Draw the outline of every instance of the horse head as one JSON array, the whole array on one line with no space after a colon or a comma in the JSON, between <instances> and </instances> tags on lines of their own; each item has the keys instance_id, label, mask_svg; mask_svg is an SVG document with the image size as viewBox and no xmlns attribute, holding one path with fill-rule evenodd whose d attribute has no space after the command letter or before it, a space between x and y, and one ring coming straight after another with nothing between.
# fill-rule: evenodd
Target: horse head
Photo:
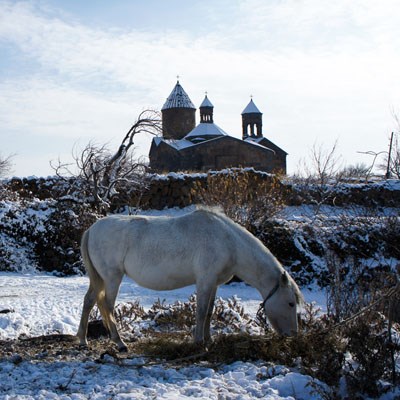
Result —
<instances>
[{"instance_id":1,"label":"horse head","mask_svg":"<svg viewBox=\"0 0 400 400\"><path fill-rule=\"evenodd\" d=\"M298 321L297 317L298 311L298 307L302 302L301 292L291 277L285 272L283 272L280 277L279 281L269 293L262 304L266 314L274 330L280 334L287 336L292 336L298 333Z\"/></svg>"}]
</instances>

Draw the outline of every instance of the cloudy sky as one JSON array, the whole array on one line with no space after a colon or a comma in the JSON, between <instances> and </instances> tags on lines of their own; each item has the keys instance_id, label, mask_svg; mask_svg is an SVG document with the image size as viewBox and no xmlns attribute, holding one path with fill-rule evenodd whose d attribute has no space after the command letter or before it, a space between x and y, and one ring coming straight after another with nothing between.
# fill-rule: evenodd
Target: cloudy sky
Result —
<instances>
[{"instance_id":1,"label":"cloudy sky","mask_svg":"<svg viewBox=\"0 0 400 400\"><path fill-rule=\"evenodd\" d=\"M345 164L371 163L371 158L358 151L387 151L390 132L396 128L392 114L393 110L400 115L400 2L396 0L211 0L194 1L174 0L44 0L16 1L0 0L0 156L14 155L14 175L53 175L49 162L59 160L70 161L73 148L84 147L89 141L116 146L141 111L147 108L159 109L174 86L178 74L181 83L195 105L200 105L206 90L214 106L214 120L221 128L236 137L241 137L241 113L251 96L263 114L264 135L288 152L288 170L295 173L301 159L307 159L314 143L331 149L336 139ZM148 155L151 137L142 137L137 142L137 155Z\"/></svg>"}]
</instances>

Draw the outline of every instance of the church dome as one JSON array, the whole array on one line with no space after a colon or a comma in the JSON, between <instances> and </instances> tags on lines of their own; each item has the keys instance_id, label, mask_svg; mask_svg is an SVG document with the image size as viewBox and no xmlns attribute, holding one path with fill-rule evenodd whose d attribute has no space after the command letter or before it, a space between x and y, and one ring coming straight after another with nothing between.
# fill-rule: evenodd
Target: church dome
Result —
<instances>
[{"instance_id":1,"label":"church dome","mask_svg":"<svg viewBox=\"0 0 400 400\"><path fill-rule=\"evenodd\" d=\"M227 136L229 135L224 131L217 125L214 123L205 123L203 122L198 125L189 133L185 137L185 139L194 142L213 139L218 137Z\"/></svg>"}]
</instances>

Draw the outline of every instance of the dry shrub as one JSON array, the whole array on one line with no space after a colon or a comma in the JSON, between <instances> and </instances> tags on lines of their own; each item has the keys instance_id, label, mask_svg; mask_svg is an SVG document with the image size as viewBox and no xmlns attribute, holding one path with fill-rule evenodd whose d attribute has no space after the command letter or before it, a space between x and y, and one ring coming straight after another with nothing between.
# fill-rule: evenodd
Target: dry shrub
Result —
<instances>
[{"instance_id":1,"label":"dry shrub","mask_svg":"<svg viewBox=\"0 0 400 400\"><path fill-rule=\"evenodd\" d=\"M246 333L230 334L221 334L214 337L212 342L205 348L194 343L190 337L174 333L164 333L140 342L135 346L137 351L147 356L165 360L182 362L181 358L187 358L186 362L201 361L206 361L215 365L230 363L238 361L250 361L261 360L297 368L301 371L330 385L336 386L343 372L344 354L344 346L342 340L338 341L334 334L312 336L303 334L293 338L285 338L270 331L264 335L251 335Z\"/></svg>"},{"instance_id":2,"label":"dry shrub","mask_svg":"<svg viewBox=\"0 0 400 400\"><path fill-rule=\"evenodd\" d=\"M167 304L163 301L158 300L151 308L143 318L153 321L155 326L158 330L192 332L195 326L196 308L196 295L192 295L186 302L177 301L172 304ZM237 297L235 296L226 300L219 298L216 299L211 320L211 329L216 332L233 333L245 332L249 333L260 332L259 326L244 309Z\"/></svg>"},{"instance_id":3,"label":"dry shrub","mask_svg":"<svg viewBox=\"0 0 400 400\"><path fill-rule=\"evenodd\" d=\"M222 208L226 215L243 226L250 230L255 226L261 225L264 220L272 217L278 213L282 208L284 204L284 189L279 179L274 175L263 173L257 173L251 169L243 169L233 168L221 173L209 173L205 183L197 182L192 190L192 198L197 202L210 206L218 206Z\"/></svg>"},{"instance_id":4,"label":"dry shrub","mask_svg":"<svg viewBox=\"0 0 400 400\"><path fill-rule=\"evenodd\" d=\"M163 300L158 299L147 312L143 308L138 301L119 304L114 308L114 316L119 328L126 333L131 333L136 322L148 321L151 324L144 324L143 332L152 335L162 332L171 332L188 335L192 333L195 326L196 320L196 295L192 294L186 302L177 301L172 304L168 304ZM245 332L252 333L261 331L258 324L245 311L239 300L235 296L226 300L218 297L215 302L214 310L211 321L211 326L213 330L218 332L233 333ZM93 326L93 321L101 321L101 314L96 306L92 311L89 318Z\"/></svg>"},{"instance_id":5,"label":"dry shrub","mask_svg":"<svg viewBox=\"0 0 400 400\"><path fill-rule=\"evenodd\" d=\"M114 317L119 328L120 329L125 332L132 331L134 323L144 318L146 314L143 308L140 304L138 300L134 302L130 302L118 304L114 309ZM89 318L89 328L90 326L100 334L97 335L94 331L92 335L94 337L104 335L106 331L99 324L101 321L101 315L99 310L96 306L91 312Z\"/></svg>"},{"instance_id":6,"label":"dry shrub","mask_svg":"<svg viewBox=\"0 0 400 400\"><path fill-rule=\"evenodd\" d=\"M240 361L261 360L291 367L322 381L331 387L333 396L340 399L340 387L344 382L352 399L367 396L378 396L396 386L400 377L395 364L400 355L400 326L396 324L391 325L380 312L372 310L342 324L331 314L324 314L312 304L306 304L300 320L300 332L297 336L289 338L280 336L265 325L264 334L255 334L253 329L246 330L244 326L257 326L256 322L246 314L236 298L225 300L217 299L211 326L219 332L206 347L193 343L191 332L195 323L195 312L196 298L193 294L187 302L176 302L171 305L159 300L146 313L138 302L117 306L115 314L117 321L125 332L130 331L141 332L141 339L130 344L130 351L155 359L161 359L179 365L196 362L208 362L211 366ZM144 327L142 331L138 327L144 320Z\"/></svg>"},{"instance_id":7,"label":"dry shrub","mask_svg":"<svg viewBox=\"0 0 400 400\"><path fill-rule=\"evenodd\" d=\"M396 311L399 285L396 273L388 268L386 272L379 269L366 268L355 257L348 257L344 260L339 260L337 256L330 254L328 265L331 275L331 281L327 293L327 300L328 312L326 317L332 327L339 323L340 330L337 328L337 336L341 335L346 343L345 350L349 356L343 368L343 375L346 381L349 393L355 398L363 394L376 397L382 394L384 390L383 382L390 382L394 386L398 380L399 374L396 362L400 356L400 346L399 325L395 323L397 319Z\"/></svg>"},{"instance_id":8,"label":"dry shrub","mask_svg":"<svg viewBox=\"0 0 400 400\"><path fill-rule=\"evenodd\" d=\"M306 303L302 312L299 316L299 323L300 331L297 336L289 338L283 337L273 333L269 325L263 310L260 309L257 316L261 324L264 324L265 330L265 336L258 339L262 344L260 351L261 358L268 361L272 361L282 363L289 366L297 366L304 372L330 385L337 385L343 372L345 347L345 341L339 332L330 329L334 323L325 315L321 313L321 309L315 306L311 303Z\"/></svg>"},{"instance_id":9,"label":"dry shrub","mask_svg":"<svg viewBox=\"0 0 400 400\"><path fill-rule=\"evenodd\" d=\"M328 326L328 321L322 320L318 317L319 310L307 306L302 323L303 329L313 332L299 335L293 338L286 338L278 335L265 325L264 335L260 335L261 330L259 324L246 313L236 297L227 300L217 299L212 320L212 328L219 332L207 346L207 351L197 344L193 343L191 333L195 323L196 296L192 295L187 302L177 301L171 305L159 300L154 304L148 312L144 312L138 302L124 305L117 305L115 314L117 322L123 330L133 330L133 324L143 321L149 321L144 330L145 334L140 341L134 344L135 351L153 358L169 360L180 360L185 357L189 363L199 359L213 363L226 363L242 360L262 360L300 368L304 372L329 384L336 385L343 370L344 351L342 337L333 333L321 335L321 331ZM93 312L90 318L98 318L98 312Z\"/></svg>"},{"instance_id":10,"label":"dry shrub","mask_svg":"<svg viewBox=\"0 0 400 400\"><path fill-rule=\"evenodd\" d=\"M194 355L199 354L203 357L204 351L202 345L195 343L191 337L184 333L175 332L173 333L168 333L156 334L143 340L137 344L136 351L148 357L166 360L176 360L184 358L191 359L195 359Z\"/></svg>"},{"instance_id":11,"label":"dry shrub","mask_svg":"<svg viewBox=\"0 0 400 400\"><path fill-rule=\"evenodd\" d=\"M339 258L335 252L328 251L326 255L326 260L330 279L327 288L327 311L330 318L336 322L348 318L370 304L379 301L383 298L388 290L396 286L398 279L396 272L388 265L378 265L374 268L353 256L349 256L344 258ZM384 301L379 304L379 309L388 314L389 310L384 310ZM389 308L389 302L386 307ZM396 304L392 302L393 306Z\"/></svg>"},{"instance_id":12,"label":"dry shrub","mask_svg":"<svg viewBox=\"0 0 400 400\"><path fill-rule=\"evenodd\" d=\"M185 331L190 332L195 324L196 302L196 295L191 295L187 302L176 301L173 305L166 304L165 300L161 301L159 298L153 305L145 317L145 318L153 321L158 328L160 328Z\"/></svg>"},{"instance_id":13,"label":"dry shrub","mask_svg":"<svg viewBox=\"0 0 400 400\"><path fill-rule=\"evenodd\" d=\"M400 346L400 342L395 343L392 339L388 324L383 315L375 311L367 314L362 318L348 325L344 329L344 334L347 339L347 344L346 349L351 355L351 359L346 365L344 375L346 379L348 390L353 399L362 394L366 394L370 396L377 397L381 395L384 389L382 382L392 381L394 385L397 380L395 365L392 364L392 356L396 353L399 358Z\"/></svg>"},{"instance_id":14,"label":"dry shrub","mask_svg":"<svg viewBox=\"0 0 400 400\"><path fill-rule=\"evenodd\" d=\"M114 311L114 315L117 323L118 323L122 330L126 331L128 330L132 330L133 323L141 319L145 316L145 312L143 308L140 304L138 300L134 302L131 302L119 304L115 307Z\"/></svg>"},{"instance_id":15,"label":"dry shrub","mask_svg":"<svg viewBox=\"0 0 400 400\"><path fill-rule=\"evenodd\" d=\"M250 315L246 313L238 298L235 296L226 300L219 298L216 299L212 320L212 328L218 332L235 333L250 333L259 332L259 327L257 321L253 320Z\"/></svg>"}]
</instances>

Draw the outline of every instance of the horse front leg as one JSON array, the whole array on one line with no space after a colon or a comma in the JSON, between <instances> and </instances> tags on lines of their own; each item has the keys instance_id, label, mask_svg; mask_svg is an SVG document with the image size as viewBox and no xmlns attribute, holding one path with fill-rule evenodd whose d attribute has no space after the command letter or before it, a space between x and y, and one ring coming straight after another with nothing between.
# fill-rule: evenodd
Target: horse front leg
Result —
<instances>
[{"instance_id":1,"label":"horse front leg","mask_svg":"<svg viewBox=\"0 0 400 400\"><path fill-rule=\"evenodd\" d=\"M210 340L210 321L213 310L214 303L217 286L214 284L205 284L199 285L198 283L197 288L197 297L196 320L196 325L194 339L195 343L204 343Z\"/></svg>"}]
</instances>

